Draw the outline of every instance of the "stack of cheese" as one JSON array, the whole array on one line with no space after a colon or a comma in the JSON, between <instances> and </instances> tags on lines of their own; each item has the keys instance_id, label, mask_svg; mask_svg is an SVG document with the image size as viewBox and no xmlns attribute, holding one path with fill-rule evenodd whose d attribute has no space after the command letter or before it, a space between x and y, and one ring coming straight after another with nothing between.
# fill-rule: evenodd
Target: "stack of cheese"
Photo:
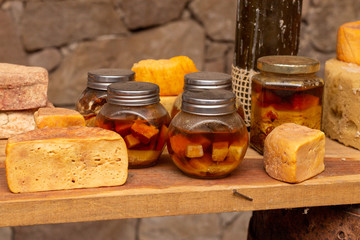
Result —
<instances>
[{"instance_id":1,"label":"stack of cheese","mask_svg":"<svg viewBox=\"0 0 360 240\"><path fill-rule=\"evenodd\" d=\"M38 67L30 67L8 64L0 64L0 118L1 122L0 133L2 138L8 138L6 149L6 158L5 162L8 185L11 192L29 192L77 188L120 185L124 184L127 178L128 164L128 157L125 143L121 136L115 132L99 128L93 128L85 127L85 120L81 114L73 110L61 108L45 107L47 103L48 74L45 69Z\"/></svg>"},{"instance_id":2,"label":"stack of cheese","mask_svg":"<svg viewBox=\"0 0 360 240\"><path fill-rule=\"evenodd\" d=\"M12 64L0 63L0 138L8 138L17 134L32 130L35 128L35 124L33 116L34 112L40 107L45 107L47 104L48 73L45 68L37 67L30 67Z\"/></svg>"},{"instance_id":3,"label":"stack of cheese","mask_svg":"<svg viewBox=\"0 0 360 240\"><path fill-rule=\"evenodd\" d=\"M337 44L337 59L331 59L326 62L325 69L325 83L323 109L323 130L330 138L335 139L344 144L350 146L360 149L360 21L343 24L339 29Z\"/></svg>"}]
</instances>

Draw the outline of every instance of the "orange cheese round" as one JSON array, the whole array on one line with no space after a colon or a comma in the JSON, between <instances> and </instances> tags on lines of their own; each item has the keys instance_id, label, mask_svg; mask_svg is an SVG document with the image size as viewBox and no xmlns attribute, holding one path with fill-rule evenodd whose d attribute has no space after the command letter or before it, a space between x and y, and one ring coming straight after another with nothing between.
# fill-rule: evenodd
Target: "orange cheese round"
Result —
<instances>
[{"instance_id":1,"label":"orange cheese round","mask_svg":"<svg viewBox=\"0 0 360 240\"><path fill-rule=\"evenodd\" d=\"M184 75L193 72L197 72L196 66L190 58L186 56L179 56L169 59L161 59L157 60L151 59L142 60L134 64L131 70L135 72L135 81L151 82L159 85L160 91L160 96L176 96L183 91L184 81Z\"/></svg>"},{"instance_id":2,"label":"orange cheese round","mask_svg":"<svg viewBox=\"0 0 360 240\"><path fill-rule=\"evenodd\" d=\"M360 65L360 21L355 21L357 22L344 23L346 24L341 25L338 31L337 42L337 58L342 61L344 62L353 63Z\"/></svg>"}]
</instances>

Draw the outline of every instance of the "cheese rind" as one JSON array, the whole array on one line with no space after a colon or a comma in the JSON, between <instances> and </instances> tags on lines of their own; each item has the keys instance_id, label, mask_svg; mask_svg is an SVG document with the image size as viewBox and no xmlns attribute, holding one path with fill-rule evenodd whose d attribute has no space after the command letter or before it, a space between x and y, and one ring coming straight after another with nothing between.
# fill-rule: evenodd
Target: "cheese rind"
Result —
<instances>
[{"instance_id":1,"label":"cheese rind","mask_svg":"<svg viewBox=\"0 0 360 240\"><path fill-rule=\"evenodd\" d=\"M37 109L32 109L28 110L8 111L1 111L0 114L0 139L6 139L13 136L29 131L33 130L36 128L36 124L34 118L34 113ZM48 101L46 106L50 108L54 106L49 102Z\"/></svg>"},{"instance_id":2,"label":"cheese rind","mask_svg":"<svg viewBox=\"0 0 360 240\"><path fill-rule=\"evenodd\" d=\"M3 63L0 63L0 110L23 110L42 107L46 105L47 101L48 73L46 69L39 67L30 67L19 65Z\"/></svg>"},{"instance_id":3,"label":"cheese rind","mask_svg":"<svg viewBox=\"0 0 360 240\"><path fill-rule=\"evenodd\" d=\"M337 140L347 146L351 146L360 150L360 80L360 66L343 62L336 59L329 59L325 65L325 82L323 108L322 128L326 135L331 138Z\"/></svg>"},{"instance_id":4,"label":"cheese rind","mask_svg":"<svg viewBox=\"0 0 360 240\"><path fill-rule=\"evenodd\" d=\"M325 134L319 130L311 129L307 127L291 123L287 123L275 128L265 139L264 152L264 164L266 172L273 178L284 182L295 183L301 182L310 178L324 171L325 167L324 163L325 149Z\"/></svg>"},{"instance_id":5,"label":"cheese rind","mask_svg":"<svg viewBox=\"0 0 360 240\"><path fill-rule=\"evenodd\" d=\"M337 40L337 58L341 61L343 61L349 63L354 63L360 65L360 21L355 21L357 22L352 22L346 23L340 26L338 31Z\"/></svg>"},{"instance_id":6,"label":"cheese rind","mask_svg":"<svg viewBox=\"0 0 360 240\"><path fill-rule=\"evenodd\" d=\"M50 128L38 129L9 138L6 149L6 158L5 162L8 185L10 190L15 193L24 192L32 192L53 190L123 185L127 180L128 158L126 146L123 139L115 132L99 128L77 127L69 128Z\"/></svg>"},{"instance_id":7,"label":"cheese rind","mask_svg":"<svg viewBox=\"0 0 360 240\"><path fill-rule=\"evenodd\" d=\"M54 127L64 127L81 126L85 126L85 120L83 116L78 112L74 110L63 108L40 108L39 110L34 113L34 117L36 124L37 128Z\"/></svg>"},{"instance_id":8,"label":"cheese rind","mask_svg":"<svg viewBox=\"0 0 360 240\"><path fill-rule=\"evenodd\" d=\"M5 139L16 135L25 132L30 131L35 129L35 123L33 115L35 110L22 110L20 111L4 111L0 112L0 137L1 139Z\"/></svg>"}]
</instances>

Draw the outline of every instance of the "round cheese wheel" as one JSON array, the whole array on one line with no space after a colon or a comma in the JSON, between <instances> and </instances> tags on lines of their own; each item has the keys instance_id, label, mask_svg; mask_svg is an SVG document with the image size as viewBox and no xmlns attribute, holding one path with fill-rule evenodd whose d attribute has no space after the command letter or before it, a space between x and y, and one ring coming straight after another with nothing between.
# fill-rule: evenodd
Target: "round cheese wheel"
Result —
<instances>
[{"instance_id":1,"label":"round cheese wheel","mask_svg":"<svg viewBox=\"0 0 360 240\"><path fill-rule=\"evenodd\" d=\"M354 63L360 65L360 21L355 21L357 22L344 23L346 24L341 25L338 31L337 42L337 58L342 61L350 63Z\"/></svg>"}]
</instances>

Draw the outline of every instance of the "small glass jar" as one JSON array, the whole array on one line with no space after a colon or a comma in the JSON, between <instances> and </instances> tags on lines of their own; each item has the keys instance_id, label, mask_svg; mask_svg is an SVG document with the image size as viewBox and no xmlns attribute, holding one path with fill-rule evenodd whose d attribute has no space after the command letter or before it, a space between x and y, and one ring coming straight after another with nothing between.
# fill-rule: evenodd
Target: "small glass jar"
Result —
<instances>
[{"instance_id":1,"label":"small glass jar","mask_svg":"<svg viewBox=\"0 0 360 240\"><path fill-rule=\"evenodd\" d=\"M168 150L173 162L181 171L190 176L200 178L220 178L228 175L237 168L244 158L249 142L247 129L243 120L236 111L235 100L235 96L232 92L225 90L206 90L199 92L187 91L183 93L181 110L174 118L171 122L169 127Z\"/></svg>"},{"instance_id":2,"label":"small glass jar","mask_svg":"<svg viewBox=\"0 0 360 240\"><path fill-rule=\"evenodd\" d=\"M250 142L251 146L260 153L263 154L264 142L267 135L276 127L284 123L294 123L316 129L321 129L322 103L324 81L315 75L319 68L319 61L311 58L296 56L266 56L258 59L257 66L260 71L260 73L252 77L251 119Z\"/></svg>"},{"instance_id":3,"label":"small glass jar","mask_svg":"<svg viewBox=\"0 0 360 240\"><path fill-rule=\"evenodd\" d=\"M135 72L130 70L122 69L96 69L98 70L88 71L88 77L87 88L83 91L76 105L76 110L81 113L84 117L86 122L86 126L93 127L95 123L95 119L97 114L100 110L102 106L106 103L107 92L107 88L110 84L118 82L122 82L133 81L134 79Z\"/></svg>"},{"instance_id":4,"label":"small glass jar","mask_svg":"<svg viewBox=\"0 0 360 240\"><path fill-rule=\"evenodd\" d=\"M111 84L108 88L108 92L107 103L101 109L96 118L95 126L114 131L120 134L124 139L128 149L129 164L129 168L140 168L152 166L157 162L164 148L167 138L168 128L170 121L169 115L165 108L159 103L159 88L156 84L145 82L128 82L124 83L117 83Z\"/></svg>"},{"instance_id":5,"label":"small glass jar","mask_svg":"<svg viewBox=\"0 0 360 240\"><path fill-rule=\"evenodd\" d=\"M196 91L222 89L232 91L232 79L231 75L223 73L217 72L195 72L184 75L184 91ZM171 111L171 118L174 118L177 113L180 112L182 103L182 94L178 94L180 95L176 98ZM240 100L236 100L237 111L244 120L244 111L242 106Z\"/></svg>"}]
</instances>

